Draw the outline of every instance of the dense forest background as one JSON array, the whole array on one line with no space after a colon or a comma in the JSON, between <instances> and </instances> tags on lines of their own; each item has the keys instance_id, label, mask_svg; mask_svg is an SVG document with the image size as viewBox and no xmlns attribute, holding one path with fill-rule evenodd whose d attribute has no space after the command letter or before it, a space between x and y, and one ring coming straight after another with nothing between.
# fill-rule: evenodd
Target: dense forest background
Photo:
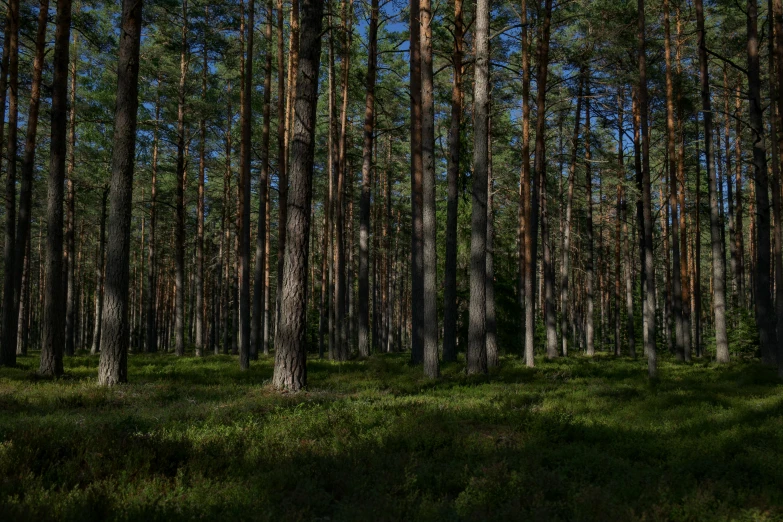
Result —
<instances>
[{"instance_id":1,"label":"dense forest background","mask_svg":"<svg viewBox=\"0 0 783 522\"><path fill-rule=\"evenodd\" d=\"M256 357L280 350L280 317L291 311L284 292L286 232L307 214L305 233L290 245L292 259L304 255L296 285L304 320L297 323L295 349L334 360L408 350L429 376L438 376L438 360L451 361L465 351L468 373L485 372L503 354L523 357L530 366L539 352L551 358L576 352L646 355L654 378L657 353L670 353L680 360L757 356L774 365L783 323L779 140L783 43L781 2L621 1L422 2L419 6L397 1L257 2L149 1L143 7L138 65L138 107L128 185L115 189L122 87L132 85L122 73L122 36L134 6L85 0L13 1L3 3L2 138L4 277L2 364L14 365L16 355L41 349L41 374L61 375L63 357L117 343L115 376L100 378L108 384L127 380L126 352L238 353L243 369ZM298 177L300 99L306 101L307 57L316 52L314 155L303 186ZM101 331L124 298L119 330ZM306 376L274 381L293 390L306 384Z\"/></svg>"}]
</instances>

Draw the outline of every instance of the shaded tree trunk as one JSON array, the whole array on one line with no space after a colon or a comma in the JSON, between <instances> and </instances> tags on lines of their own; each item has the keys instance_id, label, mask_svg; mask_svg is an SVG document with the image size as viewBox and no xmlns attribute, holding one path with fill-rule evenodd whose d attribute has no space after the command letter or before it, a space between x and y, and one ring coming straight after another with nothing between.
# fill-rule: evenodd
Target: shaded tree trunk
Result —
<instances>
[{"instance_id":1,"label":"shaded tree trunk","mask_svg":"<svg viewBox=\"0 0 783 522\"><path fill-rule=\"evenodd\" d=\"M310 221L318 81L319 77L323 0L302 0L302 26L300 54L297 69L297 82L290 182L292 188L288 202L289 208L288 230L284 264L284 280L281 290L281 312L275 344L276 351L273 383L276 388L298 391L307 385L306 360L306 295L309 248Z\"/></svg>"},{"instance_id":2,"label":"shaded tree trunk","mask_svg":"<svg viewBox=\"0 0 783 522\"><path fill-rule=\"evenodd\" d=\"M101 357L99 369L99 384L112 385L127 381L128 323L128 292L130 233L138 99L139 54L142 14L142 0L123 0L118 63L118 82L113 145L107 244L106 287L101 338Z\"/></svg>"}]
</instances>

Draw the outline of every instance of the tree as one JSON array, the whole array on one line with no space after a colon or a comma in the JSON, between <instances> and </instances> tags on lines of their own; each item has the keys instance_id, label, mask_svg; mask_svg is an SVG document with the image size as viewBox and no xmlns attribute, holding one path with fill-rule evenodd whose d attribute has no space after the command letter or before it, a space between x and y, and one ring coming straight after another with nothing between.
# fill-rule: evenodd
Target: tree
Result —
<instances>
[{"instance_id":1,"label":"tree","mask_svg":"<svg viewBox=\"0 0 783 522\"><path fill-rule=\"evenodd\" d=\"M467 353L467 374L487 373L486 324L486 275L488 152L489 84L489 0L478 0L476 7L476 59L474 89L474 128L471 236L469 335Z\"/></svg>"},{"instance_id":2,"label":"tree","mask_svg":"<svg viewBox=\"0 0 783 522\"><path fill-rule=\"evenodd\" d=\"M291 167L289 180L291 189L288 204L287 237L284 261L284 279L281 291L281 313L275 343L275 366L273 383L276 388L298 391L307 385L306 358L306 290L307 286L312 183L315 142L315 132L318 80L320 67L321 33L323 9L323 0L301 0L301 20L302 26L297 69L297 81Z\"/></svg>"},{"instance_id":3,"label":"tree","mask_svg":"<svg viewBox=\"0 0 783 522\"><path fill-rule=\"evenodd\" d=\"M71 0L60 0L57 5L54 59L54 72L52 94L51 121L50 167L48 184L46 286L44 335L41 350L39 373L46 376L59 377L63 372L64 319L62 274L63 252L63 188L66 166L67 95L71 16Z\"/></svg>"},{"instance_id":4,"label":"tree","mask_svg":"<svg viewBox=\"0 0 783 522\"><path fill-rule=\"evenodd\" d=\"M107 232L106 287L101 338L101 352L98 381L102 385L108 386L127 382L127 357L129 337L128 313L130 231L138 101L139 54L142 17L142 0L123 0L120 33L117 79L117 91L110 186L110 198Z\"/></svg>"}]
</instances>

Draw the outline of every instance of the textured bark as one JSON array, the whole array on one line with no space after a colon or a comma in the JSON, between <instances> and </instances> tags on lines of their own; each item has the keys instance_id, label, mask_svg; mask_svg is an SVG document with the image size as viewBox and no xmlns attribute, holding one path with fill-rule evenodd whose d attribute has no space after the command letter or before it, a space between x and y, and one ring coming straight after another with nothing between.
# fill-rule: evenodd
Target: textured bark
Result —
<instances>
[{"instance_id":1,"label":"textured bark","mask_svg":"<svg viewBox=\"0 0 783 522\"><path fill-rule=\"evenodd\" d=\"M106 288L101 339L101 353L98 382L103 385L113 385L127 381L128 327L128 292L130 233L138 99L139 54L142 14L142 0L123 0L118 63L118 82L113 145L107 244Z\"/></svg>"},{"instance_id":2,"label":"textured bark","mask_svg":"<svg viewBox=\"0 0 783 522\"><path fill-rule=\"evenodd\" d=\"M620 175L617 190L616 224L615 233L615 289L614 293L615 333L615 356L620 356L622 352L621 327L621 311L622 307L621 286L623 281L621 256L621 252L628 244L623 240L624 234L627 234L625 193L624 183L626 173L624 159L624 91L621 86L618 92L618 112L617 116L618 132L618 164ZM633 305L627 311L631 327L628 333L632 332L633 321ZM628 340L633 345L633 334L631 333ZM631 287L629 277L625 282L630 289ZM623 261L629 262L628 258ZM626 270L627 275L631 273Z\"/></svg>"},{"instance_id":3,"label":"textured bark","mask_svg":"<svg viewBox=\"0 0 783 522\"><path fill-rule=\"evenodd\" d=\"M460 168L462 104L463 100L462 87L464 31L462 8L463 0L454 0L454 46L452 56L453 76L451 106L451 119L448 140L448 155L447 178L448 190L444 284L444 325L443 358L444 362L456 362L457 354L457 229L458 211L458 188Z\"/></svg>"},{"instance_id":4,"label":"textured bark","mask_svg":"<svg viewBox=\"0 0 783 522\"><path fill-rule=\"evenodd\" d=\"M6 331L4 343L12 337L17 337L15 344L15 352L27 354L23 346L27 339L26 331L25 310L20 310L25 304L22 289L23 280L29 287L29 275L24 277L25 272L29 272L29 257L31 214L32 184L35 167L35 158L37 131L39 116L41 85L46 38L46 32L49 4L49 0L41 0L35 42L35 51L27 121L27 125L24 154L21 173L21 185L17 223L14 267L16 271L14 278L14 309L8 312L15 314L18 331ZM0 360L6 360L4 355Z\"/></svg>"},{"instance_id":5,"label":"textured bark","mask_svg":"<svg viewBox=\"0 0 783 522\"><path fill-rule=\"evenodd\" d=\"M524 305L524 319L523 323L524 341L524 358L527 366L534 367L535 301L533 293L534 285L535 267L533 245L537 241L536 236L531 227L531 213L532 207L531 200L533 192L530 167L530 117L531 112L530 103L530 56L532 40L528 26L527 5L526 0L522 0L521 10L522 20L522 139L522 168L520 184L520 203L521 263L522 281L520 293L520 299Z\"/></svg>"},{"instance_id":6,"label":"textured bark","mask_svg":"<svg viewBox=\"0 0 783 522\"><path fill-rule=\"evenodd\" d=\"M96 265L95 306L95 315L91 350L91 354L95 355L100 351L100 345L102 316L104 297L104 270L106 227L106 209L109 192L108 187L103 190L100 223L99 240L98 257Z\"/></svg>"},{"instance_id":7,"label":"textured bark","mask_svg":"<svg viewBox=\"0 0 783 522\"><path fill-rule=\"evenodd\" d=\"M677 155L676 146L674 94L671 40L669 0L663 0L664 29L666 106L667 147L669 180L669 205L671 216L672 274L671 302L675 328L675 352L677 360L685 360L684 330L682 292L679 226L679 204L677 174Z\"/></svg>"},{"instance_id":8,"label":"textured bark","mask_svg":"<svg viewBox=\"0 0 783 522\"><path fill-rule=\"evenodd\" d=\"M50 170L48 184L46 286L44 335L41 350L39 373L48 376L60 376L63 372L64 316L64 300L62 280L63 266L63 190L66 169L67 127L67 93L71 14L71 0L60 0L57 5L51 116Z\"/></svg>"},{"instance_id":9,"label":"textured bark","mask_svg":"<svg viewBox=\"0 0 783 522\"><path fill-rule=\"evenodd\" d=\"M360 356L368 356L370 352L369 325L369 243L370 221L370 180L372 165L372 158L374 135L374 112L377 54L378 0L371 0L371 13L368 35L368 54L367 91L365 101L365 114L362 159L362 179L360 209L358 296L359 305L358 328L358 348Z\"/></svg>"},{"instance_id":10,"label":"textured bark","mask_svg":"<svg viewBox=\"0 0 783 522\"><path fill-rule=\"evenodd\" d=\"M422 187L422 221L423 301L421 329L422 333L424 372L427 377L434 378L439 377L438 346L437 287L436 222L435 183L435 139L432 26L433 16L431 0L420 0L421 46L421 109Z\"/></svg>"},{"instance_id":11,"label":"textured bark","mask_svg":"<svg viewBox=\"0 0 783 522\"><path fill-rule=\"evenodd\" d=\"M494 213L493 170L492 135L491 99L490 100L487 135L488 140L487 149L487 160L488 164L487 173L487 220L486 261L486 338L487 366L490 368L499 366L499 348L497 342L497 328L495 294L494 246L495 232Z\"/></svg>"},{"instance_id":12,"label":"textured bark","mask_svg":"<svg viewBox=\"0 0 783 522\"><path fill-rule=\"evenodd\" d=\"M411 210L412 214L411 245L411 351L411 362L415 364L423 363L424 355L424 342L422 318L424 305L423 214L423 171L421 133L422 115L422 105L421 48L420 43L421 33L419 0L410 0L410 89L411 117L410 121L411 187Z\"/></svg>"},{"instance_id":13,"label":"textured bark","mask_svg":"<svg viewBox=\"0 0 783 522\"><path fill-rule=\"evenodd\" d=\"M778 161L778 170L773 180L773 197L775 217L775 256L776 260L775 273L776 332L778 340L783 339L783 215L781 200L781 187L779 165ZM781 118L783 114L783 2L779 0L771 0L774 24L774 44L771 44L774 59L775 79L776 87L772 102L777 104L777 116L774 120L778 134L776 139L783 140L783 134L781 123ZM779 378L783 379L783 347L779 341L777 350L778 373ZM783 141L776 142L773 138L772 144L777 146L777 154L783 153Z\"/></svg>"},{"instance_id":14,"label":"textured bark","mask_svg":"<svg viewBox=\"0 0 783 522\"><path fill-rule=\"evenodd\" d=\"M701 97L704 122L704 140L707 176L709 184L711 246L712 259L714 324L716 339L716 357L718 362L729 362L729 356L726 323L725 271L725 260L724 245L721 239L721 232L723 225L720 215L717 193L717 177L714 167L712 146L713 134L713 122L710 97L706 35L704 25L703 0L695 0L695 4L697 23L697 31L699 35L699 56Z\"/></svg>"},{"instance_id":15,"label":"textured bark","mask_svg":"<svg viewBox=\"0 0 783 522\"><path fill-rule=\"evenodd\" d=\"M562 241L560 274L561 284L560 294L561 308L561 315L562 356L568 356L568 321L570 269L570 260L573 198L576 176L578 146L581 118L581 109L583 101L583 89L586 76L586 72L583 67L580 71L575 120L570 160L569 173Z\"/></svg>"},{"instance_id":16,"label":"textured bark","mask_svg":"<svg viewBox=\"0 0 783 522\"><path fill-rule=\"evenodd\" d=\"M648 103L646 57L646 30L644 0L638 0L638 43L639 65L639 81L638 98L640 122L642 165L642 203L643 225L643 247L645 279L645 296L643 317L645 337L644 342L648 360L648 373L650 378L657 378L656 328L655 319L656 300L655 283L655 271L653 245L653 222L651 198L650 153L650 137L648 131Z\"/></svg>"},{"instance_id":17,"label":"textured bark","mask_svg":"<svg viewBox=\"0 0 783 522\"><path fill-rule=\"evenodd\" d=\"M585 310L585 335L586 353L590 356L595 355L594 340L594 250L593 209L592 160L590 139L591 141L590 89L588 75L587 80L585 110L585 206L586 210L585 229L585 235L587 243L584 262L585 268L585 289L586 295Z\"/></svg>"},{"instance_id":18,"label":"textured bark","mask_svg":"<svg viewBox=\"0 0 783 522\"><path fill-rule=\"evenodd\" d=\"M67 187L66 204L65 250L64 258L65 262L65 272L64 277L66 314L65 319L65 342L64 353L68 356L74 355L74 345L75 285L75 239L74 235L75 229L75 184L72 178L73 168L69 160L67 167L66 185Z\"/></svg>"},{"instance_id":19,"label":"textured bark","mask_svg":"<svg viewBox=\"0 0 783 522\"><path fill-rule=\"evenodd\" d=\"M7 12L8 36L4 44L9 53L8 79L9 102L7 160L5 196L4 279L4 287L2 313L2 343L0 343L0 365L16 366L16 328L18 317L15 313L15 285L16 269L15 265L16 231L16 197L17 139L19 102L18 83L19 47L19 0L11 0ZM65 66L67 67L67 53Z\"/></svg>"},{"instance_id":20,"label":"textured bark","mask_svg":"<svg viewBox=\"0 0 783 522\"><path fill-rule=\"evenodd\" d=\"M254 17L255 11L254 0L249 0L247 10L246 40L247 44L243 82L244 88L244 96L242 101L241 136L240 154L242 158L238 188L238 227L237 234L238 238L239 292L239 357L240 369L245 370L249 369L251 353L250 333L251 329L250 288L250 224L251 200L252 106L253 78Z\"/></svg>"},{"instance_id":21,"label":"textured bark","mask_svg":"<svg viewBox=\"0 0 783 522\"><path fill-rule=\"evenodd\" d=\"M776 324L771 293L770 271L771 267L769 181L768 177L761 93L758 29L757 28L757 0L749 0L747 16L748 42L747 46L748 62L748 93L750 121L753 139L753 159L755 190L756 215L756 255L754 261L754 296L756 323L759 333L759 340L763 362L774 365L777 355L777 338L775 330Z\"/></svg>"},{"instance_id":22,"label":"textured bark","mask_svg":"<svg viewBox=\"0 0 783 522\"><path fill-rule=\"evenodd\" d=\"M206 121L203 115L199 123L199 161L197 207L197 227L194 280L195 292L195 309L194 313L195 323L194 328L195 352L196 356L205 356L205 345L206 329L204 311L204 197L206 150ZM208 47L205 34L202 52L202 102L206 107L208 59ZM205 5L205 23L209 18L209 7Z\"/></svg>"},{"instance_id":23,"label":"textured bark","mask_svg":"<svg viewBox=\"0 0 783 522\"><path fill-rule=\"evenodd\" d=\"M472 191L469 324L467 355L467 374L487 373L486 325L486 301L487 213L488 167L488 147L489 89L490 85L489 70L489 28L490 6L488 0L478 0L476 6L475 54L476 58L473 103L474 129Z\"/></svg>"},{"instance_id":24,"label":"textured bark","mask_svg":"<svg viewBox=\"0 0 783 522\"><path fill-rule=\"evenodd\" d=\"M303 0L301 16L302 28L297 74L297 82L290 179L291 192L288 202L287 240L284 261L284 281L281 290L281 313L275 343L276 350L273 383L276 388L298 391L307 385L306 360L306 294L308 267L310 223L318 82L319 78L323 0Z\"/></svg>"},{"instance_id":25,"label":"textured bark","mask_svg":"<svg viewBox=\"0 0 783 522\"><path fill-rule=\"evenodd\" d=\"M185 352L184 340L185 318L185 203L184 199L186 184L185 150L186 146L185 127L185 88L188 69L187 50L187 16L187 0L182 0L182 14L183 24L181 29L180 72L177 95L178 99L177 122L176 191L175 250L175 284L176 288L175 305L175 347L176 355L183 356Z\"/></svg>"},{"instance_id":26,"label":"textured bark","mask_svg":"<svg viewBox=\"0 0 783 522\"><path fill-rule=\"evenodd\" d=\"M265 351L263 345L263 310L265 299L265 291L264 278L266 271L266 232L267 228L266 209L267 189L269 173L269 156L270 134L271 102L272 50L271 48L273 16L271 2L267 2L265 33L265 40L269 46L265 51L264 74L263 120L261 144L261 169L258 182L259 192L259 202L256 243L254 282L253 305L250 340L251 348L251 354L257 357L259 351Z\"/></svg>"},{"instance_id":27,"label":"textured bark","mask_svg":"<svg viewBox=\"0 0 783 522\"><path fill-rule=\"evenodd\" d=\"M150 221L148 245L148 259L146 317L146 352L153 353L158 351L157 321L157 269L156 246L157 218L157 184L158 162L159 133L160 113L161 108L160 101L160 78L158 78L156 94L155 115L155 121L153 133L153 138L150 211Z\"/></svg>"}]
</instances>

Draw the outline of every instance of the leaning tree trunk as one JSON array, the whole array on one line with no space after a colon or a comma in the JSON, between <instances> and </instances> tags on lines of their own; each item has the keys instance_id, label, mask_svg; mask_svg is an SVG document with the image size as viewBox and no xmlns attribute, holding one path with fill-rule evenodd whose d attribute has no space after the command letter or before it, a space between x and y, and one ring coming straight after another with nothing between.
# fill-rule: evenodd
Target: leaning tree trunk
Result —
<instances>
[{"instance_id":1,"label":"leaning tree trunk","mask_svg":"<svg viewBox=\"0 0 783 522\"><path fill-rule=\"evenodd\" d=\"M46 286L44 335L41 351L39 372L43 375L57 377L63 374L64 306L62 278L63 252L63 189L66 169L67 129L67 93L71 14L71 0L60 0L57 5L57 20L55 36L54 65L51 116L50 168L48 184Z\"/></svg>"},{"instance_id":2,"label":"leaning tree trunk","mask_svg":"<svg viewBox=\"0 0 783 522\"><path fill-rule=\"evenodd\" d=\"M487 373L486 326L486 280L488 149L489 88L490 84L489 71L489 29L490 7L488 0L477 0L476 15L475 52L476 58L474 88L474 143L473 152L470 278L469 324L467 354L467 374Z\"/></svg>"},{"instance_id":3,"label":"leaning tree trunk","mask_svg":"<svg viewBox=\"0 0 783 522\"><path fill-rule=\"evenodd\" d=\"M138 97L139 52L142 16L142 0L123 0L118 63L118 83L115 116L107 242L106 288L101 339L101 356L99 370L99 384L112 385L127 381L128 327L128 293L130 237Z\"/></svg>"},{"instance_id":4,"label":"leaning tree trunk","mask_svg":"<svg viewBox=\"0 0 783 522\"><path fill-rule=\"evenodd\" d=\"M314 156L317 96L320 61L323 0L303 0L301 4L301 18L302 26L299 57L297 69L297 86L292 147L292 159L289 181L291 190L288 202L287 239L284 260L284 279L282 287L279 327L275 342L276 353L273 383L276 388L298 391L307 385L306 360L306 295L308 268L310 221Z\"/></svg>"}]
</instances>

